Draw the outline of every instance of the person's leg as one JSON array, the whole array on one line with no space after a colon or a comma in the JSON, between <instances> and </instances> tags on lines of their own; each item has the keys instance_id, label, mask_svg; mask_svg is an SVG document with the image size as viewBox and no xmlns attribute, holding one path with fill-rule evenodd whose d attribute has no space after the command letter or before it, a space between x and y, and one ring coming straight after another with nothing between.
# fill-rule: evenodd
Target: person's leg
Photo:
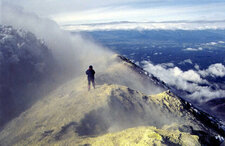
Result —
<instances>
[{"instance_id":1,"label":"person's leg","mask_svg":"<svg viewBox=\"0 0 225 146\"><path fill-rule=\"evenodd\" d=\"M92 84L94 89L95 89L95 82L96 81L92 80Z\"/></svg>"},{"instance_id":2,"label":"person's leg","mask_svg":"<svg viewBox=\"0 0 225 146\"><path fill-rule=\"evenodd\" d=\"M90 91L90 80L88 78L88 91Z\"/></svg>"}]
</instances>

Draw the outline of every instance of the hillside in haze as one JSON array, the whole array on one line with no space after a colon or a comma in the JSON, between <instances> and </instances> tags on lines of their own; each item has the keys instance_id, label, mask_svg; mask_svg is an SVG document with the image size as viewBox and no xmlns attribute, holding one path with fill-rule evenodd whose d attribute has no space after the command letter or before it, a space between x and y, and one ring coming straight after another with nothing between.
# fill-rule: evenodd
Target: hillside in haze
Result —
<instances>
[{"instance_id":1,"label":"hillside in haze","mask_svg":"<svg viewBox=\"0 0 225 146\"><path fill-rule=\"evenodd\" d=\"M0 127L6 122L19 114L24 110L29 107L32 103L34 101L41 96L51 88L44 85L54 82L54 77L48 75L53 75L54 70L57 66L55 61L50 50L46 46L43 41L37 39L34 34L25 31L21 29L14 29L13 27L0 25Z\"/></svg>"}]
</instances>

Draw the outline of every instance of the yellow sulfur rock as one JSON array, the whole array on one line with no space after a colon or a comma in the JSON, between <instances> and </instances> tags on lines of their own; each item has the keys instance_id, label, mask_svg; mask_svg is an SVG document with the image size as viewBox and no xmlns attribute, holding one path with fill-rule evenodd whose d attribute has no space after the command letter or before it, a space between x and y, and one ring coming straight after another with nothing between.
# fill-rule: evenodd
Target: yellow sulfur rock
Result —
<instances>
[{"instance_id":1,"label":"yellow sulfur rock","mask_svg":"<svg viewBox=\"0 0 225 146\"><path fill-rule=\"evenodd\" d=\"M192 135L190 134L177 131L170 131L154 128L156 127L135 127L137 128L132 128L124 130L120 132L112 133L93 138L88 138L84 139L80 145L91 144L89 145L96 146L140 146L159 145L159 146L163 145L174 144L187 146L192 145L193 145L197 146L201 144L198 141L198 136Z\"/></svg>"}]
</instances>

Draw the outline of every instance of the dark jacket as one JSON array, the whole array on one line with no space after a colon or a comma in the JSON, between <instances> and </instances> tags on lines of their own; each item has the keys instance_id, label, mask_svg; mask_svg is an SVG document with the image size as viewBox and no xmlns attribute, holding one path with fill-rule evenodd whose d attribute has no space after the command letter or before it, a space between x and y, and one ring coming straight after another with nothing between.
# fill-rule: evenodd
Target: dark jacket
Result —
<instances>
[{"instance_id":1,"label":"dark jacket","mask_svg":"<svg viewBox=\"0 0 225 146\"><path fill-rule=\"evenodd\" d=\"M88 75L88 80L94 80L94 76L95 72L93 69L89 69L86 71L87 77Z\"/></svg>"}]
</instances>

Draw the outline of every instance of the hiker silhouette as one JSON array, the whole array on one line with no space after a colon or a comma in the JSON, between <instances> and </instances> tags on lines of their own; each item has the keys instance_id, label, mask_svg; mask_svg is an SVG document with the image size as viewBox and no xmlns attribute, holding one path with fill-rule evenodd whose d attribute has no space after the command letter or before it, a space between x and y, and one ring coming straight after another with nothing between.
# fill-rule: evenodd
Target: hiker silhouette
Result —
<instances>
[{"instance_id":1,"label":"hiker silhouette","mask_svg":"<svg viewBox=\"0 0 225 146\"><path fill-rule=\"evenodd\" d=\"M90 65L88 70L86 72L87 77L88 81L88 92L90 89L90 84L92 83L94 90L95 88L95 79L94 74L95 76L95 70L94 72L93 67L94 66Z\"/></svg>"}]
</instances>

